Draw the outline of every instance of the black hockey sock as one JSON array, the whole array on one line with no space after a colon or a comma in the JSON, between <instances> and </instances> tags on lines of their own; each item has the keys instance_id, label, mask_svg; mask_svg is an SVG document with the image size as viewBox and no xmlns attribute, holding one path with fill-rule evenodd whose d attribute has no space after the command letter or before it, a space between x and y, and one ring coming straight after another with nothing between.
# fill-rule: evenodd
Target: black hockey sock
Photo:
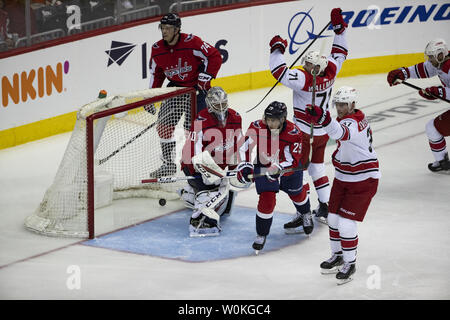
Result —
<instances>
[{"instance_id":1,"label":"black hockey sock","mask_svg":"<svg viewBox=\"0 0 450 320\"><path fill-rule=\"evenodd\" d=\"M262 236L266 236L269 234L273 218L273 217L266 219L260 218L257 214L256 217L256 231L258 235Z\"/></svg>"}]
</instances>

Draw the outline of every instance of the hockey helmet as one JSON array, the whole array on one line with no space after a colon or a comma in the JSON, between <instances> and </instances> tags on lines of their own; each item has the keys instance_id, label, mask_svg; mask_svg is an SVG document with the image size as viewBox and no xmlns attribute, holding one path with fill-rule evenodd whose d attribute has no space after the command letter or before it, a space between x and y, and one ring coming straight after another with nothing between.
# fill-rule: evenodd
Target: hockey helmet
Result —
<instances>
[{"instance_id":1,"label":"hockey helmet","mask_svg":"<svg viewBox=\"0 0 450 320\"><path fill-rule=\"evenodd\" d=\"M211 87L208 91L206 95L205 100L207 106L208 112L214 115L223 127L225 125L228 114L228 99L227 94L220 86L214 86L216 87Z\"/></svg>"},{"instance_id":2,"label":"hockey helmet","mask_svg":"<svg viewBox=\"0 0 450 320\"><path fill-rule=\"evenodd\" d=\"M167 13L161 18L159 27L161 28L161 25L171 25L178 28L181 28L181 20L178 14L176 13Z\"/></svg>"},{"instance_id":3,"label":"hockey helmet","mask_svg":"<svg viewBox=\"0 0 450 320\"><path fill-rule=\"evenodd\" d=\"M280 127L278 128L270 129L273 134L277 134L281 131L285 124L285 121L287 117L287 108L285 103L277 101L272 101L266 108L264 112L264 119L267 124L267 118L274 119L278 119L280 122Z\"/></svg>"},{"instance_id":4,"label":"hockey helmet","mask_svg":"<svg viewBox=\"0 0 450 320\"><path fill-rule=\"evenodd\" d=\"M305 56L302 57L301 63L304 67L307 61L315 66L319 66L319 70L318 74L322 73L324 71L328 64L328 60L326 56L325 55L321 55L318 51L308 51Z\"/></svg>"},{"instance_id":5,"label":"hockey helmet","mask_svg":"<svg viewBox=\"0 0 450 320\"><path fill-rule=\"evenodd\" d=\"M352 109L351 105L354 101L355 105L357 101L357 93L355 89L351 87L347 86L341 86L337 91L333 97L332 101L332 105L334 108L336 103L347 103Z\"/></svg>"},{"instance_id":6,"label":"hockey helmet","mask_svg":"<svg viewBox=\"0 0 450 320\"><path fill-rule=\"evenodd\" d=\"M444 62L445 57L448 55L448 48L446 42L442 39L434 39L428 43L425 49L425 58L428 59L429 57L433 57L436 61L436 62L440 64L440 63Z\"/></svg>"}]
</instances>

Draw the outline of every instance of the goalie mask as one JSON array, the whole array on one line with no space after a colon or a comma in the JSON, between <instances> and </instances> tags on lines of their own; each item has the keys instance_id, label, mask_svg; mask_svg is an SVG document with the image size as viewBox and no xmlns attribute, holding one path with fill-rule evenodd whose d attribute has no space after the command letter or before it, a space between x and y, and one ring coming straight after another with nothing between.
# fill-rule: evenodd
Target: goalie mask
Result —
<instances>
[{"instance_id":1,"label":"goalie mask","mask_svg":"<svg viewBox=\"0 0 450 320\"><path fill-rule=\"evenodd\" d=\"M284 127L287 116L287 107L283 102L273 101L269 105L264 112L264 120L266 124L270 130L273 135L277 135L281 132ZM278 125L275 127L276 121L273 120L278 120Z\"/></svg>"},{"instance_id":2,"label":"goalie mask","mask_svg":"<svg viewBox=\"0 0 450 320\"><path fill-rule=\"evenodd\" d=\"M302 57L301 63L304 67L306 71L312 73L313 66L317 66L318 66L318 74L322 73L324 71L328 64L328 60L326 56L325 55L321 55L318 51L310 51L306 53L306 55ZM306 66L307 62L311 64L311 66ZM316 71L317 71L317 67L316 67Z\"/></svg>"},{"instance_id":3,"label":"goalie mask","mask_svg":"<svg viewBox=\"0 0 450 320\"><path fill-rule=\"evenodd\" d=\"M213 114L219 122L220 126L225 126L228 114L228 102L227 93L220 87L216 86L209 89L205 99L207 107L209 113Z\"/></svg>"},{"instance_id":4,"label":"goalie mask","mask_svg":"<svg viewBox=\"0 0 450 320\"><path fill-rule=\"evenodd\" d=\"M426 59L430 59L430 62L434 62L439 65L444 62L445 58L448 54L448 48L446 42L442 39L434 39L428 43L425 49L425 57Z\"/></svg>"}]
</instances>

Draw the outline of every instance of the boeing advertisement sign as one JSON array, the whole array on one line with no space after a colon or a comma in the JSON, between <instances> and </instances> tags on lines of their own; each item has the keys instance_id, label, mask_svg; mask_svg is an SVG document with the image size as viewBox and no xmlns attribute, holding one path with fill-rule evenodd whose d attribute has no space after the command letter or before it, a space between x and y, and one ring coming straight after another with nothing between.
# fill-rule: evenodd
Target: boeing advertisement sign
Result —
<instances>
[{"instance_id":1,"label":"boeing advertisement sign","mask_svg":"<svg viewBox=\"0 0 450 320\"><path fill-rule=\"evenodd\" d=\"M387 25L394 24L407 24L415 22L419 22L424 23L430 21L446 21L450 20L450 3L438 4L395 6L381 8L373 4L367 8L357 11L343 11L342 14L346 23L352 28L356 28L367 27L368 29L375 30ZM289 53L292 54L296 53L299 47L311 40L317 38L316 30L321 30L324 26L316 26L313 16L313 6L307 11L300 11L291 16L288 26L288 35L290 40L289 47ZM323 35L319 37L328 37L331 35ZM331 25L328 30L333 30Z\"/></svg>"}]
</instances>

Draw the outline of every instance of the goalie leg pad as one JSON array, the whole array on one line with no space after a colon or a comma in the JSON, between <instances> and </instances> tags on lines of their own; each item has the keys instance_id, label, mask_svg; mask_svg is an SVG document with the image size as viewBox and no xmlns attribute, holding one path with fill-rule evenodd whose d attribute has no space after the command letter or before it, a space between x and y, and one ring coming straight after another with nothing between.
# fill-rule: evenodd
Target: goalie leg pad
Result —
<instances>
[{"instance_id":1,"label":"goalie leg pad","mask_svg":"<svg viewBox=\"0 0 450 320\"><path fill-rule=\"evenodd\" d=\"M195 199L195 209L191 219L190 232L190 237L218 236L221 230L220 223L220 216L227 207L229 187L227 183L223 183L219 188L212 190L205 190L197 193Z\"/></svg>"},{"instance_id":2,"label":"goalie leg pad","mask_svg":"<svg viewBox=\"0 0 450 320\"><path fill-rule=\"evenodd\" d=\"M190 237L197 237L216 236L220 235L221 228L219 224L219 220L220 218L217 213L213 210L208 208L202 208L201 212L196 212L190 220L189 230L190 234ZM198 216L194 218L194 215Z\"/></svg>"},{"instance_id":3,"label":"goalie leg pad","mask_svg":"<svg viewBox=\"0 0 450 320\"><path fill-rule=\"evenodd\" d=\"M187 208L194 209L195 199L195 192L191 185L188 184L181 189L177 190L177 192Z\"/></svg>"},{"instance_id":4,"label":"goalie leg pad","mask_svg":"<svg viewBox=\"0 0 450 320\"><path fill-rule=\"evenodd\" d=\"M228 197L227 201L223 203L225 203L223 213L218 212L220 216L225 215L223 214L231 215L231 214L233 207L234 202L237 194L238 193L232 190L229 190Z\"/></svg>"}]
</instances>

